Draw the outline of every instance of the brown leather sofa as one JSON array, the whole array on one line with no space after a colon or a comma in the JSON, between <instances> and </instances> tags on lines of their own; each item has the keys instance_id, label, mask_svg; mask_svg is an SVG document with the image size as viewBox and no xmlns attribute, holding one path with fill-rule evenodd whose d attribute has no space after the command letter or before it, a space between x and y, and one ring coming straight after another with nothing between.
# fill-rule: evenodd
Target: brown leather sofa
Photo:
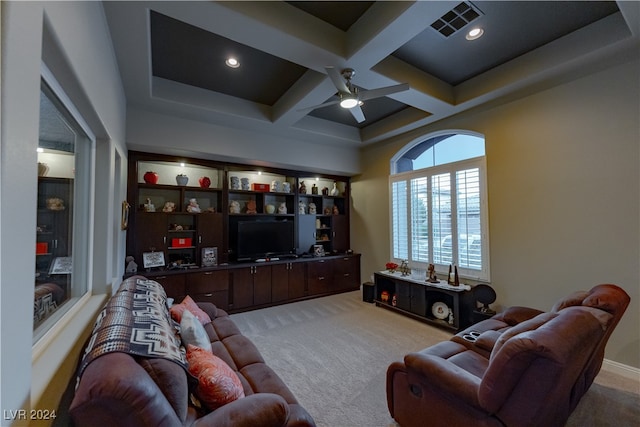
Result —
<instances>
[{"instance_id":1,"label":"brown leather sofa","mask_svg":"<svg viewBox=\"0 0 640 427\"><path fill-rule=\"evenodd\" d=\"M209 303L197 303L213 320L204 326L211 342L213 353L224 361L236 372L242 384L245 396L210 412L197 408L190 399L189 379L185 369L172 361L158 358L145 358L121 352L111 352L98 357L86 366L81 375L69 412L76 427L93 426L117 426L121 427L232 426L283 426L292 427L315 426L314 421L275 372L268 366L253 343L242 334L226 312ZM145 279L141 275L126 279L123 285L137 279Z\"/></svg>"},{"instance_id":2,"label":"brown leather sofa","mask_svg":"<svg viewBox=\"0 0 640 427\"><path fill-rule=\"evenodd\" d=\"M387 403L391 415L402 427L421 426L501 426L563 426L581 398L591 385L603 362L605 344L630 302L628 294L618 286L606 284L597 286L588 291L577 292L557 302L549 313L525 307L512 307L457 334L450 341L442 342L415 353L407 354L402 361L392 362L387 371Z\"/></svg>"}]
</instances>

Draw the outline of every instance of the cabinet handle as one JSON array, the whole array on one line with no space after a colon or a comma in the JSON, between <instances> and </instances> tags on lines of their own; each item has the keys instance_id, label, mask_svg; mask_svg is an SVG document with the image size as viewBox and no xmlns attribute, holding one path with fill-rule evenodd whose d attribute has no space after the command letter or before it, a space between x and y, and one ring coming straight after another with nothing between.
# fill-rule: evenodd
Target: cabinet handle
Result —
<instances>
[{"instance_id":1,"label":"cabinet handle","mask_svg":"<svg viewBox=\"0 0 640 427\"><path fill-rule=\"evenodd\" d=\"M163 238L163 244L166 245L166 239L167 239L165 235Z\"/></svg>"},{"instance_id":2,"label":"cabinet handle","mask_svg":"<svg viewBox=\"0 0 640 427\"><path fill-rule=\"evenodd\" d=\"M202 242L202 236L200 236L202 235L198 236L198 243L201 244Z\"/></svg>"},{"instance_id":3,"label":"cabinet handle","mask_svg":"<svg viewBox=\"0 0 640 427\"><path fill-rule=\"evenodd\" d=\"M317 280L323 280L326 278L322 276L321 276L317 278L319 279Z\"/></svg>"},{"instance_id":4,"label":"cabinet handle","mask_svg":"<svg viewBox=\"0 0 640 427\"><path fill-rule=\"evenodd\" d=\"M214 295L211 293L207 293L203 295L206 297L211 297Z\"/></svg>"},{"instance_id":5,"label":"cabinet handle","mask_svg":"<svg viewBox=\"0 0 640 427\"><path fill-rule=\"evenodd\" d=\"M158 276L154 279L158 279L160 280L165 279L168 277L166 276Z\"/></svg>"},{"instance_id":6,"label":"cabinet handle","mask_svg":"<svg viewBox=\"0 0 640 427\"><path fill-rule=\"evenodd\" d=\"M214 273L212 272L205 272L204 275L211 275Z\"/></svg>"},{"instance_id":7,"label":"cabinet handle","mask_svg":"<svg viewBox=\"0 0 640 427\"><path fill-rule=\"evenodd\" d=\"M346 277L350 276L350 274L348 273L344 273L343 276Z\"/></svg>"}]
</instances>

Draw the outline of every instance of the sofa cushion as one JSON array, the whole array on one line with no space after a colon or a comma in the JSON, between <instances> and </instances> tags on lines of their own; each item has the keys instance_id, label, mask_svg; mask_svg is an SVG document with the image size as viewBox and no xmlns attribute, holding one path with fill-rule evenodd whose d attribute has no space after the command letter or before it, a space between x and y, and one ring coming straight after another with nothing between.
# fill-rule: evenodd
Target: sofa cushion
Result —
<instances>
[{"instance_id":1,"label":"sofa cushion","mask_svg":"<svg viewBox=\"0 0 640 427\"><path fill-rule=\"evenodd\" d=\"M200 321L187 309L185 309L182 314L182 318L180 324L180 334L184 347L187 348L191 345L210 351L211 351L211 344L208 335Z\"/></svg>"},{"instance_id":2,"label":"sofa cushion","mask_svg":"<svg viewBox=\"0 0 640 427\"><path fill-rule=\"evenodd\" d=\"M190 345L187 349L187 359L189 363L189 370L198 380L198 385L196 389L196 395L209 409L214 410L228 403L244 397L244 393L242 385L236 373L221 359L206 350Z\"/></svg>"},{"instance_id":3,"label":"sofa cushion","mask_svg":"<svg viewBox=\"0 0 640 427\"><path fill-rule=\"evenodd\" d=\"M181 303L172 305L170 311L172 318L179 323L181 322L182 314L185 309L188 309L204 326L212 321L208 314L201 309L193 300L188 294Z\"/></svg>"}]
</instances>

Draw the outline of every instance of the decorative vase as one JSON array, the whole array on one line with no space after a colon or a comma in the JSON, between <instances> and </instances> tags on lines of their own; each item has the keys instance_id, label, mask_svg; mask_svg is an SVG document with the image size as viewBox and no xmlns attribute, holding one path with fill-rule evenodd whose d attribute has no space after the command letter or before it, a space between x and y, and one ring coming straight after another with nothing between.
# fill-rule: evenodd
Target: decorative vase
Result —
<instances>
[{"instance_id":1,"label":"decorative vase","mask_svg":"<svg viewBox=\"0 0 640 427\"><path fill-rule=\"evenodd\" d=\"M211 179L208 177L204 176L199 179L199 183L201 188L209 188L211 184Z\"/></svg>"},{"instance_id":2,"label":"decorative vase","mask_svg":"<svg viewBox=\"0 0 640 427\"><path fill-rule=\"evenodd\" d=\"M189 179L188 176L180 174L176 176L176 181L178 185L182 186L186 186L188 182Z\"/></svg>"},{"instance_id":3,"label":"decorative vase","mask_svg":"<svg viewBox=\"0 0 640 427\"><path fill-rule=\"evenodd\" d=\"M266 207L266 211L268 214L272 214L275 213L275 205L271 204L267 204Z\"/></svg>"},{"instance_id":4,"label":"decorative vase","mask_svg":"<svg viewBox=\"0 0 640 427\"><path fill-rule=\"evenodd\" d=\"M146 183L151 184L157 184L159 177L159 175L155 172L151 171L147 171L144 175L143 178Z\"/></svg>"}]
</instances>

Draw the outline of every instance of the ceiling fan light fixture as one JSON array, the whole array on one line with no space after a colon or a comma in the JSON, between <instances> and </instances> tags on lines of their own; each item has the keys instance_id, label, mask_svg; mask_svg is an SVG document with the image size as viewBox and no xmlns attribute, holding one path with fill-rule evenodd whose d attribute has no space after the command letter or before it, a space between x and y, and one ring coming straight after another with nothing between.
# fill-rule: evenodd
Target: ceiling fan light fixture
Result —
<instances>
[{"instance_id":1,"label":"ceiling fan light fixture","mask_svg":"<svg viewBox=\"0 0 640 427\"><path fill-rule=\"evenodd\" d=\"M349 109L354 107L358 105L359 104L359 100L355 97L351 97L347 96L348 97L343 97L341 101L340 100L340 105L342 108Z\"/></svg>"},{"instance_id":2,"label":"ceiling fan light fixture","mask_svg":"<svg viewBox=\"0 0 640 427\"><path fill-rule=\"evenodd\" d=\"M234 57L230 57L226 59L225 63L228 67L233 68L238 68L240 65L239 61L235 58Z\"/></svg>"},{"instance_id":3,"label":"ceiling fan light fixture","mask_svg":"<svg viewBox=\"0 0 640 427\"><path fill-rule=\"evenodd\" d=\"M467 33L466 38L466 39L471 41L479 38L483 35L484 31L482 28L478 27L472 29Z\"/></svg>"}]
</instances>

